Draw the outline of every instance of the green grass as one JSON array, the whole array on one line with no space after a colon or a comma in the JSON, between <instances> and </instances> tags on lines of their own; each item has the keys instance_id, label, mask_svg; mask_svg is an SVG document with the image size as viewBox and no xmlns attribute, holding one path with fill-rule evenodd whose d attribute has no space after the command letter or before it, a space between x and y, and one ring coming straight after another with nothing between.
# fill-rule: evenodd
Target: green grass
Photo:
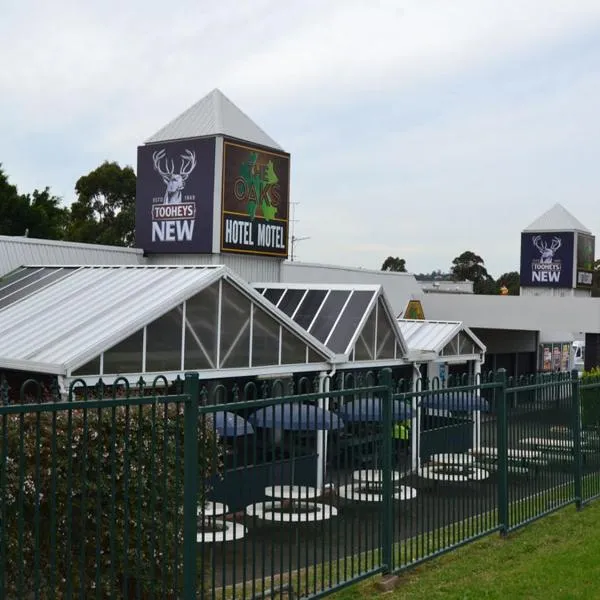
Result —
<instances>
[{"instance_id":1,"label":"green grass","mask_svg":"<svg viewBox=\"0 0 600 600\"><path fill-rule=\"evenodd\" d=\"M600 597L600 503L596 502L579 512L571 505L503 538L498 535L492 535L401 574L398 588L384 597L390 600L433 600L518 599L531 600L592 599ZM376 587L377 577L331 595L334 600L356 600L378 594Z\"/></svg>"}]
</instances>

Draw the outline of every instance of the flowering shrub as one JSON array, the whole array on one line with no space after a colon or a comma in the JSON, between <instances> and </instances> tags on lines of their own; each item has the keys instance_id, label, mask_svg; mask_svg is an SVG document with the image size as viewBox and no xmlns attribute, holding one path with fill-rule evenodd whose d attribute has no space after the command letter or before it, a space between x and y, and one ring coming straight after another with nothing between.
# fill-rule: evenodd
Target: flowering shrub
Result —
<instances>
[{"instance_id":1,"label":"flowering shrub","mask_svg":"<svg viewBox=\"0 0 600 600\"><path fill-rule=\"evenodd\" d=\"M74 596L129 597L139 590L143 597L157 592L168 597L180 588L183 533L183 434L184 428L183 403L155 404L70 410L68 403L51 405L54 410L40 413L11 414L0 417L0 500L3 554L5 569L5 598L25 598L38 588L40 598L64 598L70 588ZM206 480L218 468L216 444L209 425L199 432L199 480Z\"/></svg>"}]
</instances>

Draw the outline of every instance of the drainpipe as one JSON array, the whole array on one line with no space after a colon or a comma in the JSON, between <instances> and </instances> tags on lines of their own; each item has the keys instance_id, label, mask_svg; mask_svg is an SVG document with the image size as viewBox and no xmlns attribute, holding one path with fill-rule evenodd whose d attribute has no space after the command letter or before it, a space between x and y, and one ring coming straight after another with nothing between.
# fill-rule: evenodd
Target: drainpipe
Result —
<instances>
[{"instance_id":1,"label":"drainpipe","mask_svg":"<svg viewBox=\"0 0 600 600\"><path fill-rule=\"evenodd\" d=\"M327 448L328 432L325 430L317 430L317 451L318 455L316 485L317 489L323 492L324 486L325 467L327 459ZM329 397L322 396L330 390L330 382L336 371L336 367L334 364L330 372L321 372L319 378L319 393L321 396L318 401L319 410L329 410Z\"/></svg>"},{"instance_id":2,"label":"drainpipe","mask_svg":"<svg viewBox=\"0 0 600 600\"><path fill-rule=\"evenodd\" d=\"M420 443L421 415L420 404L416 395L413 395L411 402L412 413L411 422L411 465L413 472L418 470L420 467L420 455L419 457ZM418 382L421 377L420 367L420 363L413 363L412 391L413 393L417 392Z\"/></svg>"}]
</instances>

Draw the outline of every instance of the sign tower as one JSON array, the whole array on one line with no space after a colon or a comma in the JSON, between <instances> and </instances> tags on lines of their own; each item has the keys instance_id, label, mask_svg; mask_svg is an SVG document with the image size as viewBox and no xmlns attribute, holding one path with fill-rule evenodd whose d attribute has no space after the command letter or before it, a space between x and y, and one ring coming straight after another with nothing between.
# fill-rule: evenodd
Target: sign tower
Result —
<instances>
[{"instance_id":1,"label":"sign tower","mask_svg":"<svg viewBox=\"0 0 600 600\"><path fill-rule=\"evenodd\" d=\"M560 204L556 204L536 220L521 233L521 248L520 275L521 295L552 296L591 296L591 291L595 257L595 238L590 231Z\"/></svg>"},{"instance_id":2,"label":"sign tower","mask_svg":"<svg viewBox=\"0 0 600 600\"><path fill-rule=\"evenodd\" d=\"M136 246L143 249L153 262L160 262L161 255L186 255L179 262L227 263L237 254L238 269L242 254L249 260L273 262L276 268L288 255L290 156L254 122L218 90L214 90L157 132L138 148L136 204Z\"/></svg>"}]
</instances>

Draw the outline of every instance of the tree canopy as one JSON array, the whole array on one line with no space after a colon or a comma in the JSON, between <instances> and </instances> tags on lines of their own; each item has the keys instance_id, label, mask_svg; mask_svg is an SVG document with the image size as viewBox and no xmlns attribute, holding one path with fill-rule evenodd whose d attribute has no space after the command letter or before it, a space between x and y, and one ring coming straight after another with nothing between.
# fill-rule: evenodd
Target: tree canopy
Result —
<instances>
[{"instance_id":1,"label":"tree canopy","mask_svg":"<svg viewBox=\"0 0 600 600\"><path fill-rule=\"evenodd\" d=\"M388 256L383 263L381 267L381 271L407 272L405 259L397 257Z\"/></svg>"},{"instance_id":2,"label":"tree canopy","mask_svg":"<svg viewBox=\"0 0 600 600\"><path fill-rule=\"evenodd\" d=\"M134 242L136 177L132 167L121 167L115 162L104 162L103 164L77 181L75 187L78 198L72 205L67 238L72 241L122 246L132 246Z\"/></svg>"}]
</instances>

